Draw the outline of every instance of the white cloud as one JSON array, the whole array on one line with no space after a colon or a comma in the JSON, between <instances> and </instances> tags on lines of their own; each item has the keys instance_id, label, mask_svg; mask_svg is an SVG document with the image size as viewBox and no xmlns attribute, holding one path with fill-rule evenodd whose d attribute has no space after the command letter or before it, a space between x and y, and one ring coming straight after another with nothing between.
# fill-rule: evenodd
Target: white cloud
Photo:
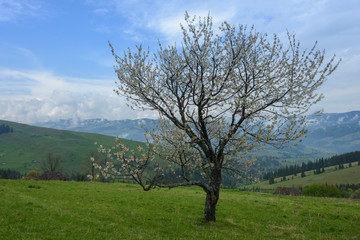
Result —
<instances>
[{"instance_id":1,"label":"white cloud","mask_svg":"<svg viewBox=\"0 0 360 240\"><path fill-rule=\"evenodd\" d=\"M38 70L27 71L21 70L17 70L5 68L0 68L0 80L3 84L3 88L11 88L13 83L18 86L24 83L24 87L28 90L21 96L25 97L29 95L32 97L42 98L43 97L49 97L53 91L60 90L73 90L80 93L95 90L100 92L110 90L112 86L108 83L114 82L107 79L87 79L75 78L64 76L58 76L51 72L52 71Z\"/></svg>"},{"instance_id":2,"label":"white cloud","mask_svg":"<svg viewBox=\"0 0 360 240\"><path fill-rule=\"evenodd\" d=\"M120 119L132 119L146 117L152 118L157 116L152 112L143 112L131 110L126 104L126 100L122 97L116 95L112 90L116 86L112 85L113 81L105 79L78 79L67 77L57 76L50 72L46 71L36 71L29 72L7 69L0 69L0 81L2 86L8 86L8 88L0 88L0 92L10 91L13 86L11 82L16 80L16 85L24 84L23 92L13 96L1 94L0 101L0 119L3 119L25 123L31 123L62 119L82 119L80 120L95 118Z\"/></svg>"},{"instance_id":3,"label":"white cloud","mask_svg":"<svg viewBox=\"0 0 360 240\"><path fill-rule=\"evenodd\" d=\"M317 1L307 0L291 0L287 1L277 0L272 1L256 0L252 1L240 0L224 0L220 1L212 0L207 1L193 0L182 0L168 1L162 0L148 1L134 0L130 1L118 0L88 0L87 2L94 7L95 12L105 12L117 15L124 19L128 19L128 28L124 29L124 33L131 34L138 36L147 29L162 34L162 39L170 43L180 39L181 31L179 24L184 22L184 14L187 10L190 15L205 16L211 14L215 26L223 21L228 21L233 24L255 25L258 30L271 34L275 32L280 34L289 29L290 32L295 32L300 36L304 35L309 38L311 44L320 37L326 39L327 35L336 36L339 29L346 30L359 28L357 23L360 17L359 9L357 0L351 0L343 2L332 0L321 0Z\"/></svg>"},{"instance_id":4,"label":"white cloud","mask_svg":"<svg viewBox=\"0 0 360 240\"><path fill-rule=\"evenodd\" d=\"M144 40L144 35L140 33L142 29L147 29L161 34L163 36L159 39L172 43L181 39L181 32L180 23L185 23L184 18L185 11L187 10L191 16L195 15L203 17L208 15L210 13L213 18L214 25L226 20L229 20L234 17L237 13L238 6L237 1L231 0L222 1L221 3L217 1L172 1L141 1L137 0L131 1L113 0L111 1L88 1L88 3L94 6L96 10L101 9L101 13L103 11L114 12L127 19L130 25L125 29L123 29L123 32L133 37L135 41Z\"/></svg>"},{"instance_id":5,"label":"white cloud","mask_svg":"<svg viewBox=\"0 0 360 240\"><path fill-rule=\"evenodd\" d=\"M152 1L145 1L135 0L131 1L115 0L108 0L104 1L87 1L96 9L100 9L119 16L123 19L128 19L127 28L123 29L123 33L135 41L145 44L151 42L155 42L159 39L165 44L172 44L175 42L180 42L182 37L180 23L184 23L184 14L187 10L191 16L195 15L204 17L209 14L213 17L213 21L215 28L220 22L227 21L234 24L254 25L256 29L262 32L283 34L288 30L296 33L303 44L304 48L310 48L316 40L320 40L320 47L333 51L338 51L340 46L344 45L343 37L338 34L339 30L344 31L353 32L353 29L359 29L357 22L360 21L360 13L355 0L351 0L344 2L340 2L333 0L321 0L317 1L307 0L292 0L286 1L278 0L270 1L256 0L252 1L240 0L207 1L187 0L179 1L181 0L169 1L162 0ZM152 40L147 31L157 32L157 37ZM358 41L353 35L351 40L345 40L353 42L353 46L356 46Z\"/></svg>"},{"instance_id":6,"label":"white cloud","mask_svg":"<svg viewBox=\"0 0 360 240\"><path fill-rule=\"evenodd\" d=\"M315 111L323 108L325 112L332 113L336 113L354 111L359 111L360 94L359 96L360 90L360 85L354 86L346 86L339 84L338 87L330 88L327 87L322 91L325 97L323 100L312 108Z\"/></svg>"},{"instance_id":7,"label":"white cloud","mask_svg":"<svg viewBox=\"0 0 360 240\"><path fill-rule=\"evenodd\" d=\"M36 16L38 11L41 7L41 5L38 1L30 0L0 0L0 22L6 22L16 20L18 17L23 16Z\"/></svg>"},{"instance_id":8,"label":"white cloud","mask_svg":"<svg viewBox=\"0 0 360 240\"><path fill-rule=\"evenodd\" d=\"M104 8L99 8L97 9L96 9L93 11L95 14L104 15L108 13L110 11L108 9Z\"/></svg>"}]
</instances>

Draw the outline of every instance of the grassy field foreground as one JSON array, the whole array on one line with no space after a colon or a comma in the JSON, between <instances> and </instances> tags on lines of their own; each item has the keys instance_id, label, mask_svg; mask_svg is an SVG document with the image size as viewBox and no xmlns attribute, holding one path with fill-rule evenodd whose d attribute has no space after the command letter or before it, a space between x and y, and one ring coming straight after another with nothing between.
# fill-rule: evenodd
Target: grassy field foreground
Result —
<instances>
[{"instance_id":1,"label":"grassy field foreground","mask_svg":"<svg viewBox=\"0 0 360 240\"><path fill-rule=\"evenodd\" d=\"M145 192L136 185L118 184L108 184L88 182L26 181L20 180L0 180L0 239L360 239L360 200L277 196L265 194L241 192L234 190L221 190L217 211L217 223L201 223L202 219L205 195L200 188L181 188L169 190L164 189Z\"/></svg>"}]
</instances>

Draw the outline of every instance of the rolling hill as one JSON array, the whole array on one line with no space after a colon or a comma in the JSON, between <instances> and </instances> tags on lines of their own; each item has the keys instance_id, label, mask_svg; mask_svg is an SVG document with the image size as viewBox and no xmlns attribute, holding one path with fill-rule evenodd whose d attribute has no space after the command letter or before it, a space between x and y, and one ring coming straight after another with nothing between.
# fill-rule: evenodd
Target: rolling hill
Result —
<instances>
[{"instance_id":1,"label":"rolling hill","mask_svg":"<svg viewBox=\"0 0 360 240\"><path fill-rule=\"evenodd\" d=\"M91 153L97 151L96 147L93 142L97 141L105 145L112 145L114 142L114 137L99 134L78 132L62 130L40 127L36 127L18 123L0 120L0 125L4 124L10 126L14 131L0 134L0 168L6 169L8 168L17 170L24 174L31 170L39 170L40 163L45 157L47 152L51 152L55 155L61 156L62 164L68 174L74 174L78 172L85 172L90 166L89 160ZM136 142L124 139L123 142L131 148L136 146Z\"/></svg>"},{"instance_id":2,"label":"rolling hill","mask_svg":"<svg viewBox=\"0 0 360 240\"><path fill-rule=\"evenodd\" d=\"M244 188L249 189L258 188L264 191L274 192L277 187L294 187L296 188L301 187L303 188L312 184L327 184L331 185L350 184L360 184L360 167L357 162L353 162L351 167L346 163L344 169L338 169L337 166L332 166L325 168L325 172L320 174L314 174L314 170L309 171L305 172L306 177L302 177L299 173L297 176L292 175L286 176L287 181L282 181L281 177L275 179L275 184L269 184L269 181L262 181L262 182L246 186Z\"/></svg>"}]
</instances>

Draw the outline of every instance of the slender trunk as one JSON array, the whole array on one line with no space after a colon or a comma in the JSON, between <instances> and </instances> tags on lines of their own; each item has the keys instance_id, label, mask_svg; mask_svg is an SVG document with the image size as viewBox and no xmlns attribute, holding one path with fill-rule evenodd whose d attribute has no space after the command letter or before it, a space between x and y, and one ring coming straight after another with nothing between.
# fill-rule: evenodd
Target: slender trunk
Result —
<instances>
[{"instance_id":1,"label":"slender trunk","mask_svg":"<svg viewBox=\"0 0 360 240\"><path fill-rule=\"evenodd\" d=\"M221 182L221 170L216 170L214 169L211 176L210 183L209 185L210 189L205 190L206 194L206 198L204 212L204 221L216 221L216 206L219 199L220 188Z\"/></svg>"}]
</instances>

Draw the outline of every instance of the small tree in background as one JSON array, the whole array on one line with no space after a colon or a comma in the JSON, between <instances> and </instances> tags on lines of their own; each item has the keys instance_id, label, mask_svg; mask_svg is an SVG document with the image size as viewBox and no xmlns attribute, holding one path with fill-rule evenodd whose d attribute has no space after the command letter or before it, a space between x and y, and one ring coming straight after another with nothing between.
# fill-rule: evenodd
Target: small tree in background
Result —
<instances>
[{"instance_id":1,"label":"small tree in background","mask_svg":"<svg viewBox=\"0 0 360 240\"><path fill-rule=\"evenodd\" d=\"M236 27L224 22L219 28L218 34L214 34L211 16L197 20L185 13L186 26L182 26L183 40L180 48L173 46L163 47L160 42L158 52L151 57L149 52L138 46L136 51L126 50L122 56L117 55L112 45L110 45L117 64L115 68L118 79L116 93L125 96L133 107L142 110L149 109L159 112L160 121L156 131L149 133L155 145L148 145L148 149L139 149L142 157L136 157L134 153L129 155L128 148L117 140L114 148L107 149L100 145L99 149L116 162L108 161L105 165L99 166L104 176L114 176L128 177L142 186L145 191L156 187L199 186L206 192L204 215L204 221L216 221L215 213L220 191L223 171L227 171L236 176L243 176L253 163L252 159L246 157L248 153L268 145L279 148L290 142L294 143L306 133L306 114L311 106L321 100L322 95L317 92L326 79L338 67L334 57L325 63L325 52L316 49L316 44L308 51L301 51L299 42L295 40L295 35L288 33L288 45L284 46L279 37L275 34L271 37L241 25ZM163 184L164 174L171 176L173 183Z\"/></svg>"},{"instance_id":2,"label":"small tree in background","mask_svg":"<svg viewBox=\"0 0 360 240\"><path fill-rule=\"evenodd\" d=\"M43 173L44 172L61 172L63 171L63 167L61 165L61 157L59 156L53 156L55 155L51 152L48 152L44 161L42 161L40 167Z\"/></svg>"},{"instance_id":3,"label":"small tree in background","mask_svg":"<svg viewBox=\"0 0 360 240\"><path fill-rule=\"evenodd\" d=\"M270 186L271 184L275 184L275 180L273 176L271 175L269 178L269 182Z\"/></svg>"},{"instance_id":4,"label":"small tree in background","mask_svg":"<svg viewBox=\"0 0 360 240\"><path fill-rule=\"evenodd\" d=\"M53 152L48 152L44 161L41 162L40 168L42 172L38 179L41 180L66 180L66 178L63 174L63 168L61 164L61 157L59 156L54 156Z\"/></svg>"}]
</instances>

